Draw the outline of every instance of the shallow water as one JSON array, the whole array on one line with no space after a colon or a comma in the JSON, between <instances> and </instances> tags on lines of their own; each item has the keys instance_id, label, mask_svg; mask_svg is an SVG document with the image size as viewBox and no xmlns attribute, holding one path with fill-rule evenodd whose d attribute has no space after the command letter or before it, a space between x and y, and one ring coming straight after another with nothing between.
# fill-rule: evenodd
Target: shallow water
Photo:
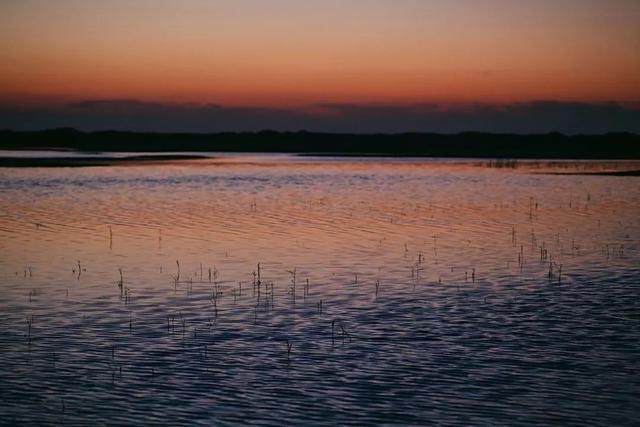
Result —
<instances>
[{"instance_id":1,"label":"shallow water","mask_svg":"<svg viewBox=\"0 0 640 427\"><path fill-rule=\"evenodd\" d=\"M632 425L640 422L640 178L632 177L534 174L540 167L494 168L477 161L305 158L286 156L225 156L218 158L151 166L0 170L0 423L43 424L147 423L180 424L442 424L551 424Z\"/></svg>"}]
</instances>

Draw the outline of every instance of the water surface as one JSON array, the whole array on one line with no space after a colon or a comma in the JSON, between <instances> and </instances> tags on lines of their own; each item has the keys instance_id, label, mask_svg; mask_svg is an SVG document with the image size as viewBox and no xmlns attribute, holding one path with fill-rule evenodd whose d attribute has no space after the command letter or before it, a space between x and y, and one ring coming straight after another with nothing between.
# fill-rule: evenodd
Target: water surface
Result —
<instances>
[{"instance_id":1,"label":"water surface","mask_svg":"<svg viewBox=\"0 0 640 427\"><path fill-rule=\"evenodd\" d=\"M247 155L214 155L209 159L142 166L79 168L0 169L0 419L9 423L34 424L154 423L214 425L250 422L263 425L302 424L551 424L632 425L640 422L640 250L640 185L637 177L541 174L537 172L600 170L619 167L616 162L534 162L509 165L476 160L327 158Z\"/></svg>"}]
</instances>

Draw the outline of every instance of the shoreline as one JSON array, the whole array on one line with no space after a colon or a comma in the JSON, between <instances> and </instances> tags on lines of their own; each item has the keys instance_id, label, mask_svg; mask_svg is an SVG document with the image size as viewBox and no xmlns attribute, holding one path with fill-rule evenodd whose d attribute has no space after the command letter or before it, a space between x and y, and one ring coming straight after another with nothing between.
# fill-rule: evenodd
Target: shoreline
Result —
<instances>
[{"instance_id":1,"label":"shoreline","mask_svg":"<svg viewBox=\"0 0 640 427\"><path fill-rule=\"evenodd\" d=\"M196 155L135 155L124 157L34 157L30 158L12 157L0 157L0 168L27 168L50 167L89 167L112 166L130 166L148 164L163 164L175 161L209 159L213 157Z\"/></svg>"},{"instance_id":2,"label":"shoreline","mask_svg":"<svg viewBox=\"0 0 640 427\"><path fill-rule=\"evenodd\" d=\"M567 135L558 133L536 134L521 134L466 132L454 134L420 133L376 134L340 134L336 133L259 131L255 132L198 133L165 133L113 131L84 132L69 128L36 131L22 131L0 130L0 150L72 150L80 152L147 152L168 153L172 152L271 153L296 154L302 156L389 157L528 159L559 159L640 160L640 135L631 133L615 133L591 135Z\"/></svg>"}]
</instances>

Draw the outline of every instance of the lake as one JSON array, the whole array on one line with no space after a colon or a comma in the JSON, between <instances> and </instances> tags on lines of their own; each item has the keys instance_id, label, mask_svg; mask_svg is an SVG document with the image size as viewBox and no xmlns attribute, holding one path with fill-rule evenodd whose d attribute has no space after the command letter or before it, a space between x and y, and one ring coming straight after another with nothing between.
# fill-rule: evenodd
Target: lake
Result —
<instances>
[{"instance_id":1,"label":"lake","mask_svg":"<svg viewBox=\"0 0 640 427\"><path fill-rule=\"evenodd\" d=\"M467 159L322 158L287 155L213 155L209 158L144 165L65 168L0 168L0 424L183 424L222 425L507 424L638 425L640 414L640 177L583 174L629 166L629 162L532 161L513 162Z\"/></svg>"}]
</instances>

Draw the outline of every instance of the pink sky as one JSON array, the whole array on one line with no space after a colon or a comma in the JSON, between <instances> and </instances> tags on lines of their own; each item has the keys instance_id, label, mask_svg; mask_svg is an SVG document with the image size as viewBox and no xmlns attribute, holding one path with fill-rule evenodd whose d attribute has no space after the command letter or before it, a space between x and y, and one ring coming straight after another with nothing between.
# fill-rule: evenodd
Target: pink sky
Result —
<instances>
[{"instance_id":1,"label":"pink sky","mask_svg":"<svg viewBox=\"0 0 640 427\"><path fill-rule=\"evenodd\" d=\"M24 0L3 2L0 6L0 98L4 103L98 99L133 99L162 102L212 102L224 105L291 106L329 102L389 104L478 102L501 103L536 100L581 101L636 101L640 99L640 2L629 0L542 0L529 2L509 0L360 0L344 1L244 0L222 1L188 0L179 2L160 0L109 1L81 0L58 1Z\"/></svg>"}]
</instances>

